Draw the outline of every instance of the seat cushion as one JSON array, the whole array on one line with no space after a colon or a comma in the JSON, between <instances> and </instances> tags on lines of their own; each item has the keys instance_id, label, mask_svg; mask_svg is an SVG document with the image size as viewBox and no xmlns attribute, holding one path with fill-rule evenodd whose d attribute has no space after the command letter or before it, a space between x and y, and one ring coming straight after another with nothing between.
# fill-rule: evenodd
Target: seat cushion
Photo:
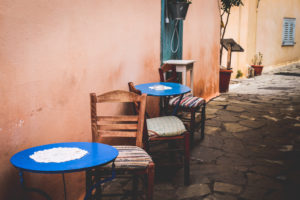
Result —
<instances>
[{"instance_id":1,"label":"seat cushion","mask_svg":"<svg viewBox=\"0 0 300 200\"><path fill-rule=\"evenodd\" d=\"M192 96L192 94L188 94L183 97L179 105L180 107L189 108L196 108L202 105L206 101L203 98L199 97ZM180 98L180 96L178 96L171 99L170 98L169 105L174 106L176 106Z\"/></svg>"},{"instance_id":2,"label":"seat cushion","mask_svg":"<svg viewBox=\"0 0 300 200\"><path fill-rule=\"evenodd\" d=\"M142 169L147 167L152 160L152 159L148 154L146 151L141 148L136 146L112 146L115 147L119 152L119 154L115 160L115 168L118 169ZM109 163L105 165L100 168L111 168L113 163Z\"/></svg>"},{"instance_id":3,"label":"seat cushion","mask_svg":"<svg viewBox=\"0 0 300 200\"><path fill-rule=\"evenodd\" d=\"M178 117L174 116L162 116L164 117L159 117L148 119L146 120L147 124L148 132L149 137L175 136L180 135L186 131L186 129L183 123Z\"/></svg>"}]
</instances>

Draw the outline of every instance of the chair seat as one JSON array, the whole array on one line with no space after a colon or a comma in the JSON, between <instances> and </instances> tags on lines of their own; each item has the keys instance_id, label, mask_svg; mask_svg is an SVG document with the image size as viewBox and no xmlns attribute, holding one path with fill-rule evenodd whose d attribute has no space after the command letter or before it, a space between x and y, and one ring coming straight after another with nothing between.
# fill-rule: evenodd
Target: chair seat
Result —
<instances>
[{"instance_id":1,"label":"chair seat","mask_svg":"<svg viewBox=\"0 0 300 200\"><path fill-rule=\"evenodd\" d=\"M198 97L192 96L192 94L188 94L183 97L179 105L180 107L189 108L196 108L200 106L204 103L205 103L205 99ZM176 106L180 98L180 96L178 96L171 99L170 98L169 105L172 106Z\"/></svg>"},{"instance_id":2,"label":"chair seat","mask_svg":"<svg viewBox=\"0 0 300 200\"><path fill-rule=\"evenodd\" d=\"M152 162L152 158L141 148L136 146L114 146L119 152L119 154L115 160L115 169L132 169L134 170L147 168L150 162ZM100 167L101 168L112 168L112 163L109 163L105 165Z\"/></svg>"},{"instance_id":3,"label":"chair seat","mask_svg":"<svg viewBox=\"0 0 300 200\"><path fill-rule=\"evenodd\" d=\"M185 132L186 132L186 129L183 123L178 117L174 116L165 116L161 117L151 118L146 120L147 124L148 132L149 137L158 137L175 136L180 135Z\"/></svg>"}]
</instances>

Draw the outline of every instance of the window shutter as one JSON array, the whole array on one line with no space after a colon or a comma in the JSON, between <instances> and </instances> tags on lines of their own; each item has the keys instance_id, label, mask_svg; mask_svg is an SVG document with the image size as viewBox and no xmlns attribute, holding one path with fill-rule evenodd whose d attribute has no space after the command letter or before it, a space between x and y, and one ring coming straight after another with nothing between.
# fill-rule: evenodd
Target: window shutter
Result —
<instances>
[{"instance_id":1,"label":"window shutter","mask_svg":"<svg viewBox=\"0 0 300 200\"><path fill-rule=\"evenodd\" d=\"M283 25L282 43L283 47L284 46L294 45L295 30L296 20L295 18L284 18Z\"/></svg>"}]
</instances>

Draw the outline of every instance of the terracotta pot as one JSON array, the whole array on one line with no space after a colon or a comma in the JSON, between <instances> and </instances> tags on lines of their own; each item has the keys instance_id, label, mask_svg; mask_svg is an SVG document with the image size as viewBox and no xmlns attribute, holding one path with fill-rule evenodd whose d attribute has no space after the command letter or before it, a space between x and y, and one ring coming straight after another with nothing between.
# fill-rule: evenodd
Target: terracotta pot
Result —
<instances>
[{"instance_id":1,"label":"terracotta pot","mask_svg":"<svg viewBox=\"0 0 300 200\"><path fill-rule=\"evenodd\" d=\"M251 65L251 66L254 70L254 75L257 76L261 75L263 68L263 66L261 65Z\"/></svg>"},{"instance_id":2,"label":"terracotta pot","mask_svg":"<svg viewBox=\"0 0 300 200\"><path fill-rule=\"evenodd\" d=\"M231 75L232 71L233 72L232 70L220 69L220 74L219 87L219 91L222 92L228 92L229 86Z\"/></svg>"}]
</instances>

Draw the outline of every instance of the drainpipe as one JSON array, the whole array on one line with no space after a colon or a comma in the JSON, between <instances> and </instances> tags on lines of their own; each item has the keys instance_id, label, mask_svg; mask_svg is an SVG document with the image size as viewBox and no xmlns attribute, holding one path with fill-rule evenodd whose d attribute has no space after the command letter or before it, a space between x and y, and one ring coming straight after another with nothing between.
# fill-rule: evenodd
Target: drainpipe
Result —
<instances>
[{"instance_id":1,"label":"drainpipe","mask_svg":"<svg viewBox=\"0 0 300 200\"><path fill-rule=\"evenodd\" d=\"M256 14L255 29L255 54L257 50L257 48L256 50L257 46L257 25L258 11L260 0L257 0L256 10Z\"/></svg>"}]
</instances>

